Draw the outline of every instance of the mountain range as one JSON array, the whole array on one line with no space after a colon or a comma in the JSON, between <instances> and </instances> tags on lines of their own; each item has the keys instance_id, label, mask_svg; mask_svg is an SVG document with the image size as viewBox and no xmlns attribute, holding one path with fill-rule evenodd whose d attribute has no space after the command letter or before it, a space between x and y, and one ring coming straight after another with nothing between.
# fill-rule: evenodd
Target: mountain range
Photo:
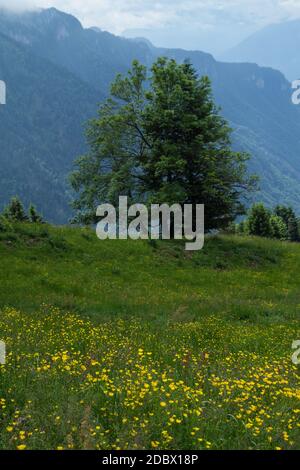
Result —
<instances>
[{"instance_id":1,"label":"mountain range","mask_svg":"<svg viewBox=\"0 0 300 470\"><path fill-rule=\"evenodd\" d=\"M285 21L277 24L271 24L251 35L240 43L225 53L221 55L222 60L237 62L245 61L255 63L262 66L268 66L282 71L289 80L292 81L300 78L300 58L298 49L298 45L300 40L300 20Z\"/></svg>"},{"instance_id":2,"label":"mountain range","mask_svg":"<svg viewBox=\"0 0 300 470\"><path fill-rule=\"evenodd\" d=\"M75 17L52 8L17 14L0 11L0 79L5 81L7 86L7 104L0 107L0 161L1 165L0 182L0 201L2 206L13 194L19 194L27 204L33 201L49 220L58 223L65 223L70 215L69 203L71 196L67 180L74 159L85 151L84 124L96 113L97 105L107 97L110 83L117 73L126 73L134 58L149 66L157 57L163 55L174 58L180 62L189 59L201 75L205 74L211 78L216 101L233 129L233 144L235 148L247 151L251 154L249 171L257 173L261 179L261 190L255 197L270 205L279 203L292 204L300 214L300 107L293 105L291 99L291 85L281 72L249 63L229 63L216 61L211 55L203 52L158 48L143 39L125 39L95 28L85 29Z\"/></svg>"}]
</instances>

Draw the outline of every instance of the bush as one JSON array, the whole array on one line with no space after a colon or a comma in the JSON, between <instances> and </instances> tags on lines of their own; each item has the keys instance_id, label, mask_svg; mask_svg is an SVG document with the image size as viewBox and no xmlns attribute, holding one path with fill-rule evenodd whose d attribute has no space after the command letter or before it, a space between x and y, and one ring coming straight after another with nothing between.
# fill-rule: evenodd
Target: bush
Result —
<instances>
[{"instance_id":1,"label":"bush","mask_svg":"<svg viewBox=\"0 0 300 470\"><path fill-rule=\"evenodd\" d=\"M11 224L8 219L1 215L0 216L0 232L8 232L12 230L12 228Z\"/></svg>"},{"instance_id":2,"label":"bush","mask_svg":"<svg viewBox=\"0 0 300 470\"><path fill-rule=\"evenodd\" d=\"M247 225L247 221L243 221L245 220L242 221L238 224L236 226L236 233L242 235L247 234L248 230Z\"/></svg>"},{"instance_id":3,"label":"bush","mask_svg":"<svg viewBox=\"0 0 300 470\"><path fill-rule=\"evenodd\" d=\"M281 240L286 240L288 237L288 232L287 227L283 219L277 215L271 215L270 219L271 233L272 238L278 239Z\"/></svg>"},{"instance_id":4,"label":"bush","mask_svg":"<svg viewBox=\"0 0 300 470\"><path fill-rule=\"evenodd\" d=\"M28 218L25 212L23 205L21 201L18 197L13 197L7 207L4 209L3 216L10 221L15 222L23 222L28 221Z\"/></svg>"},{"instance_id":5,"label":"bush","mask_svg":"<svg viewBox=\"0 0 300 470\"><path fill-rule=\"evenodd\" d=\"M265 208L265 207L262 203L254 204L249 213L248 222L247 220L248 231L250 235L254 235L264 237L271 237L272 235L271 225L270 221L271 215L269 210Z\"/></svg>"},{"instance_id":6,"label":"bush","mask_svg":"<svg viewBox=\"0 0 300 470\"><path fill-rule=\"evenodd\" d=\"M297 218L293 208L277 205L273 211L268 210L261 202L253 205L248 214L248 218L236 226L236 232L240 234L246 234L259 236L269 238L273 238L281 240L298 241L300 240L300 222Z\"/></svg>"},{"instance_id":7,"label":"bush","mask_svg":"<svg viewBox=\"0 0 300 470\"><path fill-rule=\"evenodd\" d=\"M30 222L35 223L43 223L43 219L42 217L37 211L34 205L31 204L29 208L29 218Z\"/></svg>"},{"instance_id":8,"label":"bush","mask_svg":"<svg viewBox=\"0 0 300 470\"><path fill-rule=\"evenodd\" d=\"M288 232L288 240L293 241L291 242L299 241L299 235L298 222L296 218L297 217L291 217L288 222L287 230Z\"/></svg>"},{"instance_id":9,"label":"bush","mask_svg":"<svg viewBox=\"0 0 300 470\"><path fill-rule=\"evenodd\" d=\"M5 208L1 217L7 221L14 222L23 222L40 223L44 223L42 216L38 212L35 206L31 204L28 210L28 216L26 213L23 204L17 196L12 198L6 208ZM4 227L4 223L2 220L2 224Z\"/></svg>"},{"instance_id":10,"label":"bush","mask_svg":"<svg viewBox=\"0 0 300 470\"><path fill-rule=\"evenodd\" d=\"M296 215L294 211L291 207L287 207L279 205L277 206L276 206L274 210L274 214L280 217L284 222L286 226L287 230L287 239L291 241L299 241L299 236L298 221Z\"/></svg>"}]
</instances>

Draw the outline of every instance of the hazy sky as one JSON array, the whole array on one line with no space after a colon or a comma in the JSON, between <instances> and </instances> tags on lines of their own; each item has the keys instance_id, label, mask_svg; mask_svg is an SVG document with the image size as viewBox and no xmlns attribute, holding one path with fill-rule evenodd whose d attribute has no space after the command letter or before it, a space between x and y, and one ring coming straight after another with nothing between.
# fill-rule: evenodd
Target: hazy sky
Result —
<instances>
[{"instance_id":1,"label":"hazy sky","mask_svg":"<svg viewBox=\"0 0 300 470\"><path fill-rule=\"evenodd\" d=\"M71 13L78 17L85 26L96 26L117 34L124 34L130 36L142 36L147 37L157 45L169 47L181 47L206 50L212 52L219 52L231 46L252 32L267 24L300 17L300 0L146 0L0 0L0 6L10 6L18 9L33 6L47 7L52 6Z\"/></svg>"}]
</instances>

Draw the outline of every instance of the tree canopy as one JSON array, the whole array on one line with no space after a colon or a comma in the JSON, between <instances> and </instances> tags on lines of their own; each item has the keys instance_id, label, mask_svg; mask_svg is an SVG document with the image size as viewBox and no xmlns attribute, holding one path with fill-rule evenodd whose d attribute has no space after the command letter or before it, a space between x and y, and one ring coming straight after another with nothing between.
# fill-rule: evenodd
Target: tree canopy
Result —
<instances>
[{"instance_id":1,"label":"tree canopy","mask_svg":"<svg viewBox=\"0 0 300 470\"><path fill-rule=\"evenodd\" d=\"M77 195L73 205L76 211L76 220L82 222L91 222L95 220L96 206L107 202L117 205L119 195L128 196L130 202L181 204L205 204L205 225L207 230L225 227L231 221L244 212L243 198L255 187L255 177L248 176L246 166L248 154L232 151L230 138L231 130L214 102L210 82L206 76L199 77L190 62L179 64L174 60L159 58L153 65L148 75L146 67L135 61L126 76L118 75L111 87L111 94L105 103L101 105L97 117L88 124L87 135L90 151L76 161L74 171L71 176L71 184Z\"/></svg>"}]
</instances>

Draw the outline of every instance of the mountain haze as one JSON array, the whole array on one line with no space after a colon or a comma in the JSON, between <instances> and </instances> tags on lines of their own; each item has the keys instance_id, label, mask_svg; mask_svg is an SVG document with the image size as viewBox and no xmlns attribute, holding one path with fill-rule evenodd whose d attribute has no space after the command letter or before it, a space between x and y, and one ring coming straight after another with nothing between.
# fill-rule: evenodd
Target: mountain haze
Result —
<instances>
[{"instance_id":1,"label":"mountain haze","mask_svg":"<svg viewBox=\"0 0 300 470\"><path fill-rule=\"evenodd\" d=\"M262 66L269 66L279 70L284 73L287 78L292 81L300 78L300 58L299 54L300 32L300 19L296 20L288 21L281 23L270 25L252 35L233 48L222 55L222 59L235 62L254 62Z\"/></svg>"}]
</instances>

